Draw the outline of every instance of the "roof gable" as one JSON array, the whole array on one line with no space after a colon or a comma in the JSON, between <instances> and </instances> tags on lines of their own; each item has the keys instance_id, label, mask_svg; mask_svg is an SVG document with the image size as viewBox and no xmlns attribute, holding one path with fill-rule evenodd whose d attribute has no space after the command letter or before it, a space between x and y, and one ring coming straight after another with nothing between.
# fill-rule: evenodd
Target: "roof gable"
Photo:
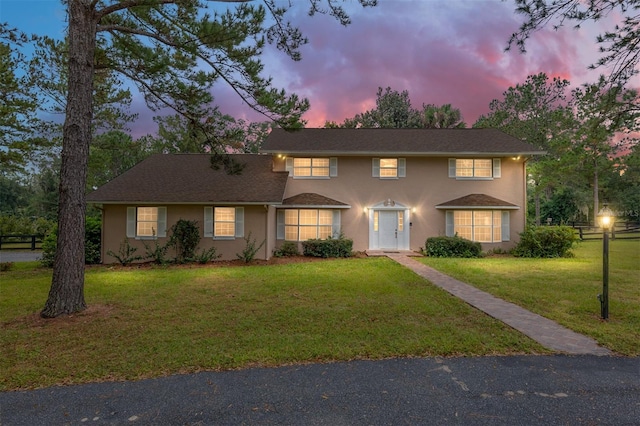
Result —
<instances>
[{"instance_id":1,"label":"roof gable","mask_svg":"<svg viewBox=\"0 0 640 426\"><path fill-rule=\"evenodd\" d=\"M436 209L460 209L481 208L485 209L490 208L507 209L505 210L514 209L520 209L517 205L507 202L485 194L470 194L465 196L452 200L436 205Z\"/></svg>"},{"instance_id":2,"label":"roof gable","mask_svg":"<svg viewBox=\"0 0 640 426\"><path fill-rule=\"evenodd\" d=\"M211 154L157 154L149 157L88 195L87 200L94 203L216 203L243 204L282 203L288 172L272 172L272 157L268 155L244 154L231 154L232 158L245 166L241 173L236 175L228 175L222 166L218 171L211 167Z\"/></svg>"},{"instance_id":3,"label":"roof gable","mask_svg":"<svg viewBox=\"0 0 640 426\"><path fill-rule=\"evenodd\" d=\"M273 129L269 136L262 145L262 152L275 154L330 155L371 155L390 154L412 156L427 155L431 156L466 155L543 155L544 151L496 129L329 129L307 128L293 131L286 131L282 129Z\"/></svg>"}]
</instances>

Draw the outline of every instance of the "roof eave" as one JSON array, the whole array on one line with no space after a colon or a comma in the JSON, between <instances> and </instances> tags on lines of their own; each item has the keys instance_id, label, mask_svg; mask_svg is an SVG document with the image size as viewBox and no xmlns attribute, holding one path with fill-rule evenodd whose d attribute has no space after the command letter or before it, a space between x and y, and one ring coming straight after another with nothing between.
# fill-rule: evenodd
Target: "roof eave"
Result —
<instances>
[{"instance_id":1,"label":"roof eave","mask_svg":"<svg viewBox=\"0 0 640 426\"><path fill-rule=\"evenodd\" d=\"M371 156L388 155L414 157L426 156L435 157L449 157L453 155L506 157L519 155L523 156L540 155L545 155L546 151L502 151L498 152L482 151L456 151L416 152L388 151L331 151L301 150L292 151L284 150L264 150L263 152L275 155L277 154L284 155L306 155L329 156Z\"/></svg>"},{"instance_id":2,"label":"roof eave","mask_svg":"<svg viewBox=\"0 0 640 426\"><path fill-rule=\"evenodd\" d=\"M512 206L514 205L509 206L505 205L501 206L492 206L484 205L474 206L464 205L466 206L458 205L439 205L434 207L439 210L469 210L480 209L503 210L518 210L521 208L518 206Z\"/></svg>"}]
</instances>

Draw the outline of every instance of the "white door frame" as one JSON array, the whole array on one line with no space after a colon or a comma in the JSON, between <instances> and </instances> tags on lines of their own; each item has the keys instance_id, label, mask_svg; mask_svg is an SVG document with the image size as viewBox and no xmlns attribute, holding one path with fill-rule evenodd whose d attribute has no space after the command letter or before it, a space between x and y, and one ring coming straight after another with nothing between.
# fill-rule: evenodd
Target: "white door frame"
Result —
<instances>
[{"instance_id":1,"label":"white door frame","mask_svg":"<svg viewBox=\"0 0 640 426\"><path fill-rule=\"evenodd\" d=\"M367 208L369 223L369 250L380 250L384 249L405 250L410 250L410 208L402 204L389 199ZM380 211L389 211L398 212L398 220L402 223L398 223L399 227L397 231L397 243L395 248L391 247L380 247Z\"/></svg>"}]
</instances>

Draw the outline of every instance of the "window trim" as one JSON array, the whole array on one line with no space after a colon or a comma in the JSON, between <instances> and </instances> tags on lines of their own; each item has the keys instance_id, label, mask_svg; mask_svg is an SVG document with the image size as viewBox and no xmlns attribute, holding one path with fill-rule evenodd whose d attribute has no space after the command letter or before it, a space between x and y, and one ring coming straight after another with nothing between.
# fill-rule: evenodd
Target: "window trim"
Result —
<instances>
[{"instance_id":1,"label":"window trim","mask_svg":"<svg viewBox=\"0 0 640 426\"><path fill-rule=\"evenodd\" d=\"M406 158L394 157L379 157L375 158L372 158L372 177L377 178L384 180L389 180L402 178L406 177ZM381 166L381 160L396 160L396 176L381 176L381 170L383 169ZM385 168L390 170L393 168Z\"/></svg>"},{"instance_id":2,"label":"window trim","mask_svg":"<svg viewBox=\"0 0 640 426\"><path fill-rule=\"evenodd\" d=\"M205 206L204 209L203 233L204 238L211 238L215 240L232 240L244 237L244 207L224 206ZM234 236L215 236L215 208L231 208L235 209L234 214Z\"/></svg>"},{"instance_id":3,"label":"window trim","mask_svg":"<svg viewBox=\"0 0 640 426\"><path fill-rule=\"evenodd\" d=\"M491 158L476 157L472 158L448 158L448 177L453 178L457 180L477 180L481 181L483 180L487 181L492 180L497 178L501 178L501 158ZM473 170L475 174L475 160L491 160L491 167L489 168L491 171L491 177L473 176L457 176L457 160L473 160L474 164Z\"/></svg>"},{"instance_id":4,"label":"window trim","mask_svg":"<svg viewBox=\"0 0 640 426\"><path fill-rule=\"evenodd\" d=\"M133 206L127 207L127 213L126 234L127 238L134 238L138 240L153 240L166 237L167 209L165 206L158 206L142 205L140 206ZM156 236L138 235L137 230L138 226L138 208L157 208L157 227Z\"/></svg>"},{"instance_id":5,"label":"window trim","mask_svg":"<svg viewBox=\"0 0 640 426\"><path fill-rule=\"evenodd\" d=\"M289 176L295 179L329 179L338 176L338 161L337 157L285 157L285 170L289 172ZM329 160L328 171L328 175L324 176L313 176L313 160L318 160L316 159ZM311 169L311 175L295 175L295 169L294 164L296 159L309 159L311 164L309 168Z\"/></svg>"},{"instance_id":6,"label":"window trim","mask_svg":"<svg viewBox=\"0 0 640 426\"><path fill-rule=\"evenodd\" d=\"M471 225L471 241L476 241L475 236L476 226L489 226L487 225L475 225L475 212L492 212L490 229L491 227L491 241L477 241L483 244L493 244L510 241L510 210L488 209L477 208L475 209L456 209L446 210L445 215L445 236L452 237L457 235L454 217L455 217L455 212L470 212L472 221ZM496 241L495 236L496 229L500 229L500 239ZM496 219L499 218L500 224L496 226Z\"/></svg>"},{"instance_id":7,"label":"window trim","mask_svg":"<svg viewBox=\"0 0 640 426\"><path fill-rule=\"evenodd\" d=\"M318 238L320 227L331 227L331 233L328 237L322 239L333 238L337 238L340 234L341 226L340 228L341 213L339 209L316 207L309 206L308 208L282 208L277 210L277 224L276 239L279 240L299 242L307 241L308 239L300 240L300 228L308 228L315 227L316 231L316 238ZM316 221L315 225L309 225L301 224L300 213L302 211L316 211ZM320 223L320 211L325 212L329 212L331 215L331 224L329 225ZM286 211L296 211L296 224L286 224ZM297 236L295 240L286 238L287 231L287 227L294 227L298 228L296 234Z\"/></svg>"}]
</instances>

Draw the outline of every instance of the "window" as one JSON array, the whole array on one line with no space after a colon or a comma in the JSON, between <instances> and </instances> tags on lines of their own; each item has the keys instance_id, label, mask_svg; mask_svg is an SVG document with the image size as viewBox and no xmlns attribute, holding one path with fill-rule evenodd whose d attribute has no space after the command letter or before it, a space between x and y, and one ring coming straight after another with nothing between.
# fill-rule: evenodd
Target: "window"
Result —
<instances>
[{"instance_id":1,"label":"window","mask_svg":"<svg viewBox=\"0 0 640 426\"><path fill-rule=\"evenodd\" d=\"M330 158L286 158L286 170L290 172L290 174L297 178L327 178L337 176L337 158L332 157Z\"/></svg>"},{"instance_id":2,"label":"window","mask_svg":"<svg viewBox=\"0 0 640 426\"><path fill-rule=\"evenodd\" d=\"M398 177L397 170L397 159L388 159L380 158L380 177Z\"/></svg>"},{"instance_id":3,"label":"window","mask_svg":"<svg viewBox=\"0 0 640 426\"><path fill-rule=\"evenodd\" d=\"M230 239L244 237L244 207L204 207L204 237L212 237L218 239Z\"/></svg>"},{"instance_id":4,"label":"window","mask_svg":"<svg viewBox=\"0 0 640 426\"><path fill-rule=\"evenodd\" d=\"M235 208L231 207L216 207L214 210L214 237L235 237Z\"/></svg>"},{"instance_id":5,"label":"window","mask_svg":"<svg viewBox=\"0 0 640 426\"><path fill-rule=\"evenodd\" d=\"M166 207L127 207L127 225L126 234L128 238L139 238L144 239L149 238L166 237Z\"/></svg>"},{"instance_id":6,"label":"window","mask_svg":"<svg viewBox=\"0 0 640 426\"><path fill-rule=\"evenodd\" d=\"M467 178L472 179L486 179L499 178L501 174L501 159L449 159L449 177L463 179Z\"/></svg>"},{"instance_id":7,"label":"window","mask_svg":"<svg viewBox=\"0 0 640 426\"><path fill-rule=\"evenodd\" d=\"M305 241L309 239L327 239L339 233L340 217L340 212L336 210L314 209L287 209L278 211L278 239L284 239L290 241Z\"/></svg>"},{"instance_id":8,"label":"window","mask_svg":"<svg viewBox=\"0 0 640 426\"><path fill-rule=\"evenodd\" d=\"M509 241L509 211L477 210L457 210L455 211L448 211L446 215L447 227L447 236L453 236L457 234L460 237L473 241L485 243Z\"/></svg>"},{"instance_id":9,"label":"window","mask_svg":"<svg viewBox=\"0 0 640 426\"><path fill-rule=\"evenodd\" d=\"M406 158L374 158L372 162L372 176L381 178L392 179L406 176Z\"/></svg>"}]
</instances>

